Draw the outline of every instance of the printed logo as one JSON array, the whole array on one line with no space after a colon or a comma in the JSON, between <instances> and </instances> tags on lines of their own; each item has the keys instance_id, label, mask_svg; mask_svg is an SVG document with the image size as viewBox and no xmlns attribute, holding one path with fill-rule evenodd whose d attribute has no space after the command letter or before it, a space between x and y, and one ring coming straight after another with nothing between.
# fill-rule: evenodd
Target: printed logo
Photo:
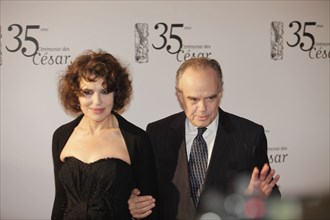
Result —
<instances>
[{"instance_id":1,"label":"printed logo","mask_svg":"<svg viewBox=\"0 0 330 220\"><path fill-rule=\"evenodd\" d=\"M211 46L207 44L187 44L184 40L182 36L183 31L191 31L193 27L186 26L182 23L178 23L168 24L163 22L155 23L151 33L156 36L151 45L153 50L160 51L166 51L170 55L175 57L178 62L182 62L187 60L193 57L209 57L212 53L210 52ZM135 59L137 63L145 63L149 62L149 53L150 51L148 46L149 31L149 25L145 23L136 23L134 28L135 44Z\"/></svg>"},{"instance_id":2,"label":"printed logo","mask_svg":"<svg viewBox=\"0 0 330 220\"><path fill-rule=\"evenodd\" d=\"M271 58L274 60L278 60L283 59L283 32L284 34L283 26L283 22L275 21L271 23Z\"/></svg>"},{"instance_id":3,"label":"printed logo","mask_svg":"<svg viewBox=\"0 0 330 220\"><path fill-rule=\"evenodd\" d=\"M299 48L301 52L306 53L310 59L330 59L330 49L329 51L330 42L317 42L315 36L319 28L323 28L323 25L320 25L315 22L307 22L293 21L288 24L288 29L285 34L287 39L286 44L288 47L295 48ZM284 23L280 21L272 21L271 24L271 59L276 60L283 60L284 40ZM322 48L327 47L329 48Z\"/></svg>"},{"instance_id":4,"label":"printed logo","mask_svg":"<svg viewBox=\"0 0 330 220\"><path fill-rule=\"evenodd\" d=\"M283 146L281 147L272 147L268 148L268 153L269 163L285 163L289 155L288 154L286 151L287 151L287 147Z\"/></svg>"},{"instance_id":5,"label":"printed logo","mask_svg":"<svg viewBox=\"0 0 330 220\"><path fill-rule=\"evenodd\" d=\"M50 30L48 28L44 28L39 25L26 25L25 27L19 24L11 24L8 28L9 33L11 36L11 41L4 47L8 52L15 53L19 53L25 57L31 59L34 65L68 65L71 55L67 53L71 50L67 47L56 47L40 46L40 45L37 35L42 33L46 33Z\"/></svg>"},{"instance_id":6,"label":"printed logo","mask_svg":"<svg viewBox=\"0 0 330 220\"><path fill-rule=\"evenodd\" d=\"M273 163L278 164L282 164L287 162L289 155L287 151L288 151L288 147L284 146L276 147L278 146L274 146L272 147L268 147L268 155L269 163L271 164ZM269 136L270 130L265 130L265 134Z\"/></svg>"},{"instance_id":7,"label":"printed logo","mask_svg":"<svg viewBox=\"0 0 330 220\"><path fill-rule=\"evenodd\" d=\"M135 24L135 58L136 62L141 63L146 63L149 61L149 57L148 38L148 34L149 36L148 29L148 24L144 23L139 23Z\"/></svg>"}]
</instances>

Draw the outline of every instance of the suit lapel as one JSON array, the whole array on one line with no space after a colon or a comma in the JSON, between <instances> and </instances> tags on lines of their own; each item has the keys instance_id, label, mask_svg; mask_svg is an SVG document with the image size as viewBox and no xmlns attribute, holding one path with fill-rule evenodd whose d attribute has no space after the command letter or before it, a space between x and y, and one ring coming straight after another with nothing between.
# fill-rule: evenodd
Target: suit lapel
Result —
<instances>
[{"instance_id":1,"label":"suit lapel","mask_svg":"<svg viewBox=\"0 0 330 220\"><path fill-rule=\"evenodd\" d=\"M177 119L179 120L174 120L170 127L172 128L176 135L173 135L176 137L173 144L178 147L176 161L175 159L176 167L172 182L180 192L179 194L180 196L178 206L178 212L175 218L179 220L186 219L192 219L196 211L191 195L190 184L188 172L188 165L186 148L185 137L185 120L186 118L183 112Z\"/></svg>"},{"instance_id":2,"label":"suit lapel","mask_svg":"<svg viewBox=\"0 0 330 220\"><path fill-rule=\"evenodd\" d=\"M177 168L175 171L174 177L173 181L176 182L179 180L182 187L179 188L183 189L187 189L187 193L191 194L190 193L190 185L188 172L187 159L187 155L186 150L185 141L182 141L182 142L179 149L178 154Z\"/></svg>"},{"instance_id":3,"label":"suit lapel","mask_svg":"<svg viewBox=\"0 0 330 220\"><path fill-rule=\"evenodd\" d=\"M224 173L227 166L226 164L228 153L227 153L233 145L233 140L231 134L230 129L228 129L228 123L229 123L226 119L225 113L219 107L219 121L218 126L217 133L208 169L203 191L215 182L220 183L223 181L225 173Z\"/></svg>"},{"instance_id":4,"label":"suit lapel","mask_svg":"<svg viewBox=\"0 0 330 220\"><path fill-rule=\"evenodd\" d=\"M187 157L185 139L185 118L186 118L184 114L180 114L177 119L173 121L170 125L172 129L174 138L171 140L173 141L172 146L175 146L179 148L175 149L176 153L178 154L174 156L176 160L171 160L176 163L176 169L174 175L173 181L175 185L179 184L182 186L177 188L180 189L190 189L190 185L188 175L187 161Z\"/></svg>"}]
</instances>

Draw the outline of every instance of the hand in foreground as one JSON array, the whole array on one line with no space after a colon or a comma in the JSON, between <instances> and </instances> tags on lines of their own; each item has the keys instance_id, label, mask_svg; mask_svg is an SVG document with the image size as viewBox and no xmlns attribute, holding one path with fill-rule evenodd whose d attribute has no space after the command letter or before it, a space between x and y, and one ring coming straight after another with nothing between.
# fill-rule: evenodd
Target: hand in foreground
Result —
<instances>
[{"instance_id":1,"label":"hand in foreground","mask_svg":"<svg viewBox=\"0 0 330 220\"><path fill-rule=\"evenodd\" d=\"M271 169L269 173L270 166L266 163L263 167L260 173L259 170L256 166L253 170L248 188L244 191L247 196L260 196L263 198L268 198L271 193L273 188L278 181L279 181L280 177L281 176L277 175L274 177L275 173L275 169Z\"/></svg>"},{"instance_id":2,"label":"hand in foreground","mask_svg":"<svg viewBox=\"0 0 330 220\"><path fill-rule=\"evenodd\" d=\"M136 188L132 190L131 195L128 201L129 209L132 216L136 219L140 219L144 218L148 216L152 213L152 208L155 207L155 199L151 196L150 195L144 196L139 196L141 192Z\"/></svg>"}]
</instances>

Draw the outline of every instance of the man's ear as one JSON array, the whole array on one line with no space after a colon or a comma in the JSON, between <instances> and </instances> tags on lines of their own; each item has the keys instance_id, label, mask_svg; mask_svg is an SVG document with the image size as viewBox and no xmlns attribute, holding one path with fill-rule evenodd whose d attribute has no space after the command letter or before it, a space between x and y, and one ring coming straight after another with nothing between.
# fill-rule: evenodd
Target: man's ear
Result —
<instances>
[{"instance_id":1,"label":"man's ear","mask_svg":"<svg viewBox=\"0 0 330 220\"><path fill-rule=\"evenodd\" d=\"M220 100L223 96L224 88L223 87L223 83L222 81L221 87L219 93Z\"/></svg>"},{"instance_id":2,"label":"man's ear","mask_svg":"<svg viewBox=\"0 0 330 220\"><path fill-rule=\"evenodd\" d=\"M183 96L182 92L177 90L176 93L177 98L180 105L183 110L183 103L184 99L183 101Z\"/></svg>"}]
</instances>

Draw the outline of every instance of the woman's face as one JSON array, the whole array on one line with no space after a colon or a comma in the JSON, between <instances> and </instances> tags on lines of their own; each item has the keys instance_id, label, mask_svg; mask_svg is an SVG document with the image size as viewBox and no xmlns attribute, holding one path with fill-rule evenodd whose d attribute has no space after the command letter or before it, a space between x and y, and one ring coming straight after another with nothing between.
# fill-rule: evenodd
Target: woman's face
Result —
<instances>
[{"instance_id":1,"label":"woman's face","mask_svg":"<svg viewBox=\"0 0 330 220\"><path fill-rule=\"evenodd\" d=\"M102 78L96 78L95 82L91 82L81 79L80 86L82 93L78 98L80 105L82 111L85 116L91 120L97 122L101 122L105 120L111 113L114 103L114 96L113 92L108 92L107 88L102 85L104 81Z\"/></svg>"}]
</instances>

